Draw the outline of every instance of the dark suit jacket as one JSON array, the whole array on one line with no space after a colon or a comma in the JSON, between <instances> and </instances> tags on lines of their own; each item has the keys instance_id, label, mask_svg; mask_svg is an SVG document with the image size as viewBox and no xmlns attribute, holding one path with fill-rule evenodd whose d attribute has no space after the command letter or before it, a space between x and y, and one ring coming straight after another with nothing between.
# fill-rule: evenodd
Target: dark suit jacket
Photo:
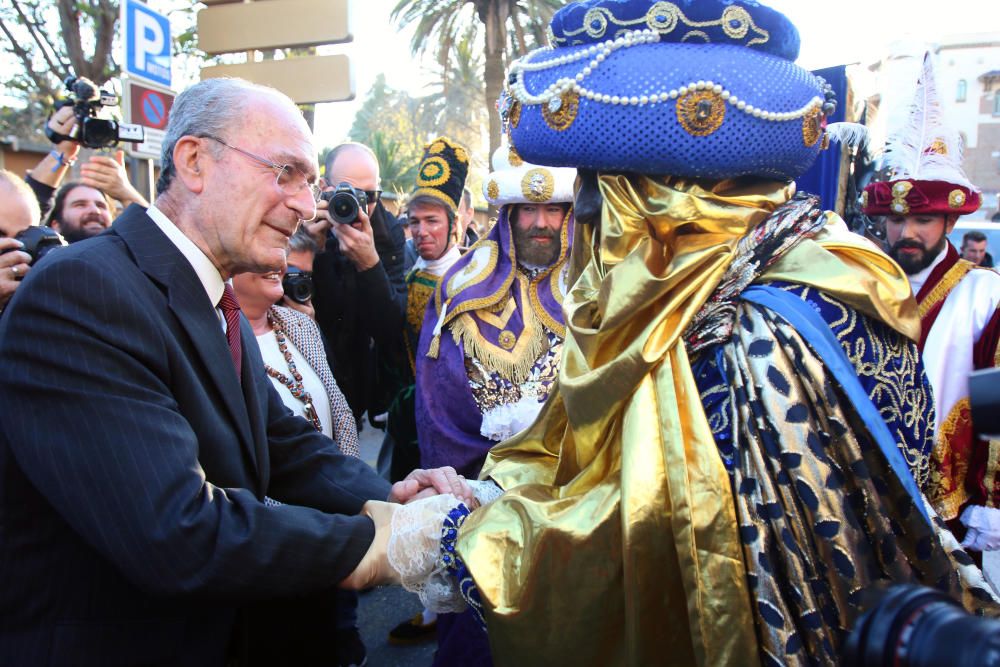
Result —
<instances>
[{"instance_id":1,"label":"dark suit jacket","mask_svg":"<svg viewBox=\"0 0 1000 667\"><path fill-rule=\"evenodd\" d=\"M385 411L400 383L393 373L385 373L386 368L408 367L402 334L406 305L404 233L401 223L378 202L371 218L375 248L380 259L379 263L365 271L358 272L352 262L341 253L335 236L330 235L324 251L316 256L313 267L314 299L317 323L328 342L331 353L330 367L359 424L364 411L374 415ZM373 352L370 342L373 338L376 344Z\"/></svg>"},{"instance_id":2,"label":"dark suit jacket","mask_svg":"<svg viewBox=\"0 0 1000 667\"><path fill-rule=\"evenodd\" d=\"M301 593L330 587L355 568L374 536L372 521L355 515L368 498L386 499L390 488L361 460L340 455L335 445L285 408L265 375L253 332L242 319L243 383L239 385L218 316L190 264L141 208L132 205L102 236L52 253L23 281L0 326L0 665L222 665L240 601ZM289 505L268 508L261 502L266 494Z\"/></svg>"}]
</instances>

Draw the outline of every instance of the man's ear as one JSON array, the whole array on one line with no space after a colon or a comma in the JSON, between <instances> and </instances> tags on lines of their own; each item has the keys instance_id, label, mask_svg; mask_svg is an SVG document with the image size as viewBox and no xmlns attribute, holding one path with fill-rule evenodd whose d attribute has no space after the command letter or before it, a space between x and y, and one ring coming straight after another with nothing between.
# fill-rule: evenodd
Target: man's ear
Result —
<instances>
[{"instance_id":1,"label":"man's ear","mask_svg":"<svg viewBox=\"0 0 1000 667\"><path fill-rule=\"evenodd\" d=\"M959 215L957 214L947 214L945 221L945 234L951 233L957 222Z\"/></svg>"},{"instance_id":2,"label":"man's ear","mask_svg":"<svg viewBox=\"0 0 1000 667\"><path fill-rule=\"evenodd\" d=\"M205 145L201 139L197 137L187 135L180 138L175 145L173 151L173 162L177 178L182 181L187 189L196 194L200 194L204 188L204 182L207 153Z\"/></svg>"},{"instance_id":3,"label":"man's ear","mask_svg":"<svg viewBox=\"0 0 1000 667\"><path fill-rule=\"evenodd\" d=\"M54 231L61 234L61 223L57 220L53 218L49 221L48 226Z\"/></svg>"}]
</instances>

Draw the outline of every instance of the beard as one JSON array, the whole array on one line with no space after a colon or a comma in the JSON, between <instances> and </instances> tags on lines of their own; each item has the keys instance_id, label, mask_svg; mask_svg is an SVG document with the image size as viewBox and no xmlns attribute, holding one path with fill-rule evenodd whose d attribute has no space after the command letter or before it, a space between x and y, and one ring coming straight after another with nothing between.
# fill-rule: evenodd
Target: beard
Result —
<instances>
[{"instance_id":1,"label":"beard","mask_svg":"<svg viewBox=\"0 0 1000 667\"><path fill-rule=\"evenodd\" d=\"M68 243L73 243L90 238L99 234L104 231L107 227L104 223L104 217L96 213L88 213L82 217L75 226L70 226L64 222L61 226L61 233ZM93 222L101 223L101 228L93 228L85 226Z\"/></svg>"},{"instance_id":2,"label":"beard","mask_svg":"<svg viewBox=\"0 0 1000 667\"><path fill-rule=\"evenodd\" d=\"M542 267L551 265L558 259L561 248L559 237L559 231L546 228L533 228L522 232L515 226L513 230L513 239L515 247L517 261L522 264Z\"/></svg>"},{"instance_id":3,"label":"beard","mask_svg":"<svg viewBox=\"0 0 1000 667\"><path fill-rule=\"evenodd\" d=\"M916 275L931 265L944 248L948 238L943 235L933 247L929 249L918 241L910 240L900 240L890 248L888 255L898 263L907 275ZM918 253L901 253L903 248L910 248L921 251Z\"/></svg>"}]
</instances>

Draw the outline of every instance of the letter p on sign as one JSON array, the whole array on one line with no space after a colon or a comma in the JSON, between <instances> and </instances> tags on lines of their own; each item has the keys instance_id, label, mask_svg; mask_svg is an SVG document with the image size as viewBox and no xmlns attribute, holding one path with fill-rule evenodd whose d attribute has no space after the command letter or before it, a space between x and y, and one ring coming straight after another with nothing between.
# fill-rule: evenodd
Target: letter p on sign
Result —
<instances>
[{"instance_id":1,"label":"letter p on sign","mask_svg":"<svg viewBox=\"0 0 1000 667\"><path fill-rule=\"evenodd\" d=\"M167 17L151 10L144 4L136 0L126 0L123 6L125 33L126 70L130 75L169 87L171 82L171 50L170 25Z\"/></svg>"}]
</instances>

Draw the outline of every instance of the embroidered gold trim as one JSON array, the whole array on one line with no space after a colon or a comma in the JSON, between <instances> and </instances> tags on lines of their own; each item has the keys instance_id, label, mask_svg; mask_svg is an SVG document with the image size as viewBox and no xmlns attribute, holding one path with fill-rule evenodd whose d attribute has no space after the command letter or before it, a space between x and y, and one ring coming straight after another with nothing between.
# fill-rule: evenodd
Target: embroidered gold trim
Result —
<instances>
[{"instance_id":1,"label":"embroidered gold trim","mask_svg":"<svg viewBox=\"0 0 1000 667\"><path fill-rule=\"evenodd\" d=\"M499 312L499 316L490 309L482 309L476 311L479 318L486 323L498 329L505 329L511 317L516 310L516 303L515 299L510 297Z\"/></svg>"},{"instance_id":2,"label":"embroidered gold trim","mask_svg":"<svg viewBox=\"0 0 1000 667\"><path fill-rule=\"evenodd\" d=\"M993 501L997 496L996 486L998 474L1000 474L1000 439L990 439L989 444L986 472L984 478L984 487L986 494L985 505L989 507L995 507L998 505Z\"/></svg>"},{"instance_id":3,"label":"embroidered gold trim","mask_svg":"<svg viewBox=\"0 0 1000 667\"><path fill-rule=\"evenodd\" d=\"M944 301L950 293L960 281L974 266L970 261L959 259L957 263L950 269L945 274L938 283L927 296L918 305L918 313L921 320L938 304Z\"/></svg>"},{"instance_id":4,"label":"embroidered gold trim","mask_svg":"<svg viewBox=\"0 0 1000 667\"><path fill-rule=\"evenodd\" d=\"M719 19L706 21L694 21L688 18L677 4L661 0L653 4L642 17L630 20L618 20L609 9L602 7L594 7L587 11L583 18L582 26L578 30L564 32L565 37L560 38L550 35L550 44L560 44L568 42L570 37L574 37L583 33L594 39L604 38L610 23L620 28L613 36L617 37L620 33L645 26L661 34L669 34L682 24L688 28L700 28L721 27L727 37L734 40L743 40L752 32L754 37L746 42L746 46L768 43L770 36L769 32L756 25L751 15L742 7L728 6ZM689 30L680 41L684 41L694 33L708 42L708 35L701 30Z\"/></svg>"},{"instance_id":5,"label":"embroidered gold trim","mask_svg":"<svg viewBox=\"0 0 1000 667\"><path fill-rule=\"evenodd\" d=\"M708 136L717 130L723 123L727 104L721 95L711 90L695 90L679 97L676 104L676 116L683 129L693 136Z\"/></svg>"},{"instance_id":6,"label":"embroidered gold trim","mask_svg":"<svg viewBox=\"0 0 1000 667\"><path fill-rule=\"evenodd\" d=\"M933 500L934 507L945 520L949 520L957 516L959 510L969 497L965 489L965 480L969 464L969 460L955 460L952 452L951 441L958 430L959 423L962 418L963 410L967 416L970 409L969 399L966 397L957 401L939 428L932 458L936 463L937 470L941 471L941 462L948 461L953 464L951 469L952 477L946 480L939 480L939 484L949 490L941 497ZM936 476L940 477L940 471Z\"/></svg>"},{"instance_id":7,"label":"embroidered gold trim","mask_svg":"<svg viewBox=\"0 0 1000 667\"><path fill-rule=\"evenodd\" d=\"M520 184L522 195L531 202L540 203L549 201L553 195L554 191L554 178L550 171L542 167L538 167L527 171L522 178Z\"/></svg>"},{"instance_id":8,"label":"embroidered gold trim","mask_svg":"<svg viewBox=\"0 0 1000 667\"><path fill-rule=\"evenodd\" d=\"M546 104L540 105L544 121L552 130L561 131L568 129L572 124L577 116L579 104L579 94L571 89L563 92L559 97L553 98Z\"/></svg>"},{"instance_id":9,"label":"embroidered gold trim","mask_svg":"<svg viewBox=\"0 0 1000 667\"><path fill-rule=\"evenodd\" d=\"M944 155L948 155L948 149L946 143L942 139L938 138L933 141L930 146L928 150L929 153Z\"/></svg>"},{"instance_id":10,"label":"embroidered gold trim","mask_svg":"<svg viewBox=\"0 0 1000 667\"><path fill-rule=\"evenodd\" d=\"M491 179L487 185L487 197L491 200L497 200L499 196L499 187L495 180Z\"/></svg>"},{"instance_id":11,"label":"embroidered gold trim","mask_svg":"<svg viewBox=\"0 0 1000 667\"><path fill-rule=\"evenodd\" d=\"M499 289L494 293L485 297L468 300L449 310L442 325L445 326L463 313L489 307L495 305L507 296L514 279L514 275L517 271L515 267L509 274ZM435 294L435 302L436 312L439 316L445 299L443 292L443 284L439 284ZM516 266L514 256L514 245L511 241L508 253L512 266ZM447 299L452 300L456 294L449 294Z\"/></svg>"},{"instance_id":12,"label":"embroidered gold trim","mask_svg":"<svg viewBox=\"0 0 1000 667\"><path fill-rule=\"evenodd\" d=\"M482 248L489 248L489 257L486 262L473 277L462 281L461 286L457 288L455 284L461 278L467 278L476 268L474 262L470 261L462 271L454 274L450 279L445 289L449 295L448 299L454 298L454 296L464 290L480 283L489 277L495 270L498 260L499 248L496 242L484 239L477 247L477 251Z\"/></svg>"},{"instance_id":13,"label":"embroidered gold trim","mask_svg":"<svg viewBox=\"0 0 1000 667\"><path fill-rule=\"evenodd\" d=\"M480 332L475 319L470 313L464 313L450 323L450 327L454 343L463 345L465 355L476 359L490 372L494 372L516 384L520 384L527 380L538 357L548 349L549 341L544 329L539 325L530 307L522 308L523 328L515 343L509 351L488 341ZM521 294L521 303L527 303L527 293L526 278L518 273L517 281Z\"/></svg>"},{"instance_id":14,"label":"embroidered gold trim","mask_svg":"<svg viewBox=\"0 0 1000 667\"><path fill-rule=\"evenodd\" d=\"M511 166L517 167L524 164L523 160L519 154L513 146L510 146L508 153L508 160Z\"/></svg>"},{"instance_id":15,"label":"embroidered gold trim","mask_svg":"<svg viewBox=\"0 0 1000 667\"><path fill-rule=\"evenodd\" d=\"M512 128L517 128L520 121L522 108L520 101L514 99L509 111L509 123Z\"/></svg>"},{"instance_id":16,"label":"embroidered gold trim","mask_svg":"<svg viewBox=\"0 0 1000 667\"><path fill-rule=\"evenodd\" d=\"M802 135L804 144L807 148L814 146L823 134L821 125L823 117L821 109L814 109L813 111L805 114L802 121Z\"/></svg>"},{"instance_id":17,"label":"embroidered gold trim","mask_svg":"<svg viewBox=\"0 0 1000 667\"><path fill-rule=\"evenodd\" d=\"M441 191L432 187L421 187L414 191L409 200L411 200L419 196L426 195L437 199L453 210L457 208L457 203Z\"/></svg>"}]
</instances>

